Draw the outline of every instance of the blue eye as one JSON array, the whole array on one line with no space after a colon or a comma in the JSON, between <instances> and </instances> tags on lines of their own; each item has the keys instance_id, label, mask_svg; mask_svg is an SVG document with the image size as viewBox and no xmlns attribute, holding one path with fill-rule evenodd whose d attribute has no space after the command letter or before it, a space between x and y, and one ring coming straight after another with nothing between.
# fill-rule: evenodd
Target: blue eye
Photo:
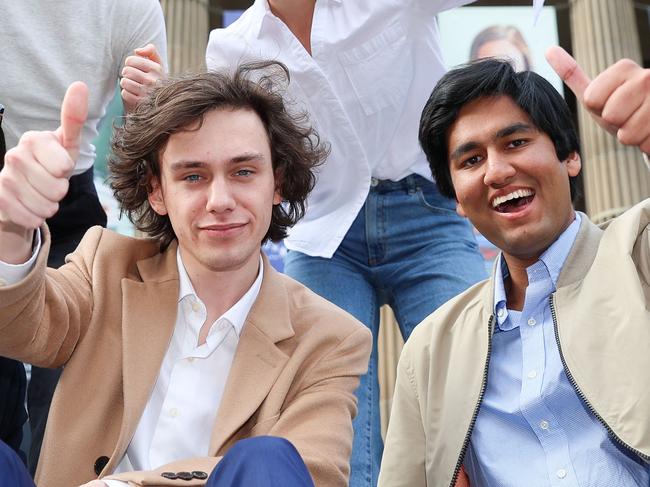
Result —
<instances>
[{"instance_id":1,"label":"blue eye","mask_svg":"<svg viewBox=\"0 0 650 487\"><path fill-rule=\"evenodd\" d=\"M201 178L201 176L197 174L192 174L185 176L183 179L190 182L198 182Z\"/></svg>"},{"instance_id":2,"label":"blue eye","mask_svg":"<svg viewBox=\"0 0 650 487\"><path fill-rule=\"evenodd\" d=\"M249 176L253 174L253 171L248 169L239 169L235 174L239 176Z\"/></svg>"}]
</instances>

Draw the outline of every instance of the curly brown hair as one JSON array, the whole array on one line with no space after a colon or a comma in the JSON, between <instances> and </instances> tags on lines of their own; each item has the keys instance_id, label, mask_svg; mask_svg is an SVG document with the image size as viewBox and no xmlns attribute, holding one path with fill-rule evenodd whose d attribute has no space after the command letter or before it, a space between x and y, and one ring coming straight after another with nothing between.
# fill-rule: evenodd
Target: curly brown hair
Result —
<instances>
[{"instance_id":1,"label":"curly brown hair","mask_svg":"<svg viewBox=\"0 0 650 487\"><path fill-rule=\"evenodd\" d=\"M126 117L123 127L116 127L112 142L112 155L109 161L111 187L123 214L127 215L136 228L157 240L165 247L176 238L168 216L157 214L149 204L148 196L152 189L152 178L160 178L161 171L160 164L162 154L171 135L178 132L200 128L205 114L216 109L252 109L263 122L269 139L276 186L283 199L283 203L273 206L271 224L262 242L269 240L278 241L287 236L287 229L295 224L305 213L307 197L315 185L315 169L328 155L328 146L322 143L316 131L307 124L308 118L305 112L289 112L284 96L289 82L289 71L282 63L271 61L241 64L231 73L224 71L205 72L168 80L155 87L148 98Z\"/></svg>"}]
</instances>

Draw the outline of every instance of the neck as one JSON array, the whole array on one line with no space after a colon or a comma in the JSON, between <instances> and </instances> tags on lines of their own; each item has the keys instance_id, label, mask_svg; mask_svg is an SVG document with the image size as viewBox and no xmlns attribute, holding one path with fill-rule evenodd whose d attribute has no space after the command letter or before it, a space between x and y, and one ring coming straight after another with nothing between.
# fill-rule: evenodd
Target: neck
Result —
<instances>
[{"instance_id":1,"label":"neck","mask_svg":"<svg viewBox=\"0 0 650 487\"><path fill-rule=\"evenodd\" d=\"M206 307L207 317L200 335L200 344L204 342L212 323L238 302L251 287L259 273L259 254L256 254L237 269L225 271L215 271L201 265L195 266L183 259L183 263L197 295ZM181 249L181 257L183 253Z\"/></svg>"},{"instance_id":2,"label":"neck","mask_svg":"<svg viewBox=\"0 0 650 487\"><path fill-rule=\"evenodd\" d=\"M303 46L307 52L311 55L311 30L313 17L315 6L315 0L268 0L269 6L273 14L277 17L284 23Z\"/></svg>"},{"instance_id":3,"label":"neck","mask_svg":"<svg viewBox=\"0 0 650 487\"><path fill-rule=\"evenodd\" d=\"M524 304L526 291L528 284L528 277L526 269L538 259L532 259L524 260L504 254L503 256L508 266L509 276L504 283L507 299L507 307L514 310L521 311Z\"/></svg>"}]
</instances>

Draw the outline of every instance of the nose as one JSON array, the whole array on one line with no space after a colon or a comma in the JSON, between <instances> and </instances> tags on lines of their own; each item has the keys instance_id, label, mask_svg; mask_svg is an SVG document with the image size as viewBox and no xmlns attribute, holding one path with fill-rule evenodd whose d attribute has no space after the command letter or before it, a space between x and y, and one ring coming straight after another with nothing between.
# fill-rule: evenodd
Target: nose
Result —
<instances>
[{"instance_id":1,"label":"nose","mask_svg":"<svg viewBox=\"0 0 650 487\"><path fill-rule=\"evenodd\" d=\"M236 200L233 193L233 189L227 179L219 178L214 178L209 187L206 204L206 209L208 212L221 213L234 210L236 204Z\"/></svg>"},{"instance_id":2,"label":"nose","mask_svg":"<svg viewBox=\"0 0 650 487\"><path fill-rule=\"evenodd\" d=\"M505 158L497 156L492 156L488 155L488 159L485 165L486 168L484 176L484 184L487 186L499 187L504 186L511 182L516 173L515 167Z\"/></svg>"}]
</instances>

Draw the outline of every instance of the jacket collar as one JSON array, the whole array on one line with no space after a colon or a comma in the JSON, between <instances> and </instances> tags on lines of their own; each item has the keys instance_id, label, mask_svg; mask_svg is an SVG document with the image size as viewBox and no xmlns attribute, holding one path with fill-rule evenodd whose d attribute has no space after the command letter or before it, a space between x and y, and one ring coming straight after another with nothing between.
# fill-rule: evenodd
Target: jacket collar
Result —
<instances>
[{"instance_id":1,"label":"jacket collar","mask_svg":"<svg viewBox=\"0 0 650 487\"><path fill-rule=\"evenodd\" d=\"M603 232L599 227L592 223L586 215L581 213L581 222L578 234L558 278L557 287L558 288L570 285L582 279L592 264L596 256L601 237Z\"/></svg>"},{"instance_id":2,"label":"jacket collar","mask_svg":"<svg viewBox=\"0 0 650 487\"><path fill-rule=\"evenodd\" d=\"M284 279L269 263L264 255L264 276L258 297L251 310L245 324L229 375L215 423L209 452L212 456L222 454L232 438L261 405L289 358L276 344L295 335L291 322L290 297L284 283Z\"/></svg>"}]
</instances>

